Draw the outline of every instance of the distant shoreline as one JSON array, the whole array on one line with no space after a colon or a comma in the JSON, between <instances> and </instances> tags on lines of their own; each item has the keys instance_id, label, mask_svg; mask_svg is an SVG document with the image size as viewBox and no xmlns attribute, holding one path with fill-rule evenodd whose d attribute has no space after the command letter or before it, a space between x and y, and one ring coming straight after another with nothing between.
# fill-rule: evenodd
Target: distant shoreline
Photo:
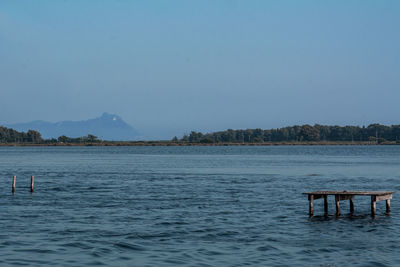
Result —
<instances>
[{"instance_id":1,"label":"distant shoreline","mask_svg":"<svg viewBox=\"0 0 400 267\"><path fill-rule=\"evenodd\" d=\"M0 144L0 147L16 147L14 146L23 147L51 147L58 146L56 147L77 146L336 146L341 145L352 146L359 145L365 146L388 145L400 145L400 144L393 141L383 142L385 143L380 143L361 141L319 141L297 142L270 142L248 143L198 143L182 142L160 141L104 141L106 142L82 143L60 143L44 144L22 143L4 143Z\"/></svg>"},{"instance_id":2,"label":"distant shoreline","mask_svg":"<svg viewBox=\"0 0 400 267\"><path fill-rule=\"evenodd\" d=\"M40 132L33 130L28 130L28 132L19 132L13 129L0 126L0 146L283 146L297 146L318 145L322 146L343 145L393 145L400 144L400 125L394 125L388 126L377 124L372 124L367 127L353 126L331 126L315 124L314 126L306 125L298 125L275 129L263 130L259 128L255 129L237 130L229 129L225 131L215 132L205 134L193 131L189 135L185 134L181 139L176 136L169 140L139 141L112 141L105 139L100 139L91 133L86 136L76 137L69 137L63 134L57 138L43 139ZM111 139L134 139L134 136L127 138L120 137Z\"/></svg>"}]
</instances>

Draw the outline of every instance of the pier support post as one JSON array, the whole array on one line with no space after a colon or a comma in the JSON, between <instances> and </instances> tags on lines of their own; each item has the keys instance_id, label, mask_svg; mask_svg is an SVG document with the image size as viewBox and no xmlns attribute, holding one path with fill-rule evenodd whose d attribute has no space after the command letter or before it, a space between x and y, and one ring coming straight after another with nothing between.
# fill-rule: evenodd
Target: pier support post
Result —
<instances>
[{"instance_id":1,"label":"pier support post","mask_svg":"<svg viewBox=\"0 0 400 267\"><path fill-rule=\"evenodd\" d=\"M340 203L339 205L340 201L340 195L335 195L336 211L336 216L340 216Z\"/></svg>"},{"instance_id":2,"label":"pier support post","mask_svg":"<svg viewBox=\"0 0 400 267\"><path fill-rule=\"evenodd\" d=\"M324 215L327 216L328 214L328 195L324 195L323 198L324 196Z\"/></svg>"},{"instance_id":3,"label":"pier support post","mask_svg":"<svg viewBox=\"0 0 400 267\"><path fill-rule=\"evenodd\" d=\"M16 177L17 176L13 176L12 189L12 193L16 192L15 191Z\"/></svg>"},{"instance_id":4,"label":"pier support post","mask_svg":"<svg viewBox=\"0 0 400 267\"><path fill-rule=\"evenodd\" d=\"M390 213L390 199L387 199L386 202L386 213Z\"/></svg>"},{"instance_id":5,"label":"pier support post","mask_svg":"<svg viewBox=\"0 0 400 267\"><path fill-rule=\"evenodd\" d=\"M312 217L313 215L313 207L314 195L310 195L309 198L309 216Z\"/></svg>"},{"instance_id":6,"label":"pier support post","mask_svg":"<svg viewBox=\"0 0 400 267\"><path fill-rule=\"evenodd\" d=\"M376 197L377 196L373 195L371 197L371 216L373 216L373 218L376 214Z\"/></svg>"},{"instance_id":7,"label":"pier support post","mask_svg":"<svg viewBox=\"0 0 400 267\"><path fill-rule=\"evenodd\" d=\"M352 196L349 200L350 204L350 213L353 214L354 212L354 205L353 198Z\"/></svg>"},{"instance_id":8,"label":"pier support post","mask_svg":"<svg viewBox=\"0 0 400 267\"><path fill-rule=\"evenodd\" d=\"M31 177L30 192L33 193L34 189L34 176L31 176Z\"/></svg>"}]
</instances>

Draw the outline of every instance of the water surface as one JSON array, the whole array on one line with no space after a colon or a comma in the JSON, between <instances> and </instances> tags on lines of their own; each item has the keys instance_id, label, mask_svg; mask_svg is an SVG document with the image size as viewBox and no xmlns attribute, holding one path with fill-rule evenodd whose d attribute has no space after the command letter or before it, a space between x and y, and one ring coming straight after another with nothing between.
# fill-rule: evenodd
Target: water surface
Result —
<instances>
[{"instance_id":1,"label":"water surface","mask_svg":"<svg viewBox=\"0 0 400 267\"><path fill-rule=\"evenodd\" d=\"M400 264L400 209L397 194L393 197L391 217L384 215L385 202L377 202L377 218L370 218L369 197L355 197L355 215L349 216L347 200L342 203L342 217L334 217L334 200L330 199L330 217L316 216L310 220L308 216L308 200L301 192L324 189L347 190L400 190L400 146L281 146L273 147L0 147L0 227L0 266L30 265L73 266L96 265L129 266L246 266L250 265L287 266L341 266L345 265L372 266L391 266ZM323 201L315 200L315 214L323 215ZM29 194L30 174L35 176L35 193ZM16 194L11 194L12 175L17 175Z\"/></svg>"}]
</instances>

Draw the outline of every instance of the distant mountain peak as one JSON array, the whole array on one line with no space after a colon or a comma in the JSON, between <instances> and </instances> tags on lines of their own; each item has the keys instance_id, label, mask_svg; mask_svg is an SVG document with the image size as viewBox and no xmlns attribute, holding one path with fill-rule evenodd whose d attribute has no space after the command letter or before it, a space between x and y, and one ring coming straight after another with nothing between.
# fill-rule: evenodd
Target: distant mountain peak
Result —
<instances>
[{"instance_id":1,"label":"distant mountain peak","mask_svg":"<svg viewBox=\"0 0 400 267\"><path fill-rule=\"evenodd\" d=\"M117 116L116 114L112 114L105 112L101 115L101 117L99 118L106 119L113 119L114 117L118 117Z\"/></svg>"},{"instance_id":2,"label":"distant mountain peak","mask_svg":"<svg viewBox=\"0 0 400 267\"><path fill-rule=\"evenodd\" d=\"M53 123L42 121L35 121L26 123L12 124L8 125L8 126L20 131L26 131L30 129L35 130L40 132L44 138L56 138L62 135L65 135L69 137L79 137L91 134L98 136L98 138L105 140L133 140L138 137L138 132L133 127L128 124L118 115L105 112L99 117L82 121L62 121Z\"/></svg>"},{"instance_id":3,"label":"distant mountain peak","mask_svg":"<svg viewBox=\"0 0 400 267\"><path fill-rule=\"evenodd\" d=\"M99 118L103 120L116 121L123 121L121 117L115 114L111 114L106 112L104 112Z\"/></svg>"}]
</instances>

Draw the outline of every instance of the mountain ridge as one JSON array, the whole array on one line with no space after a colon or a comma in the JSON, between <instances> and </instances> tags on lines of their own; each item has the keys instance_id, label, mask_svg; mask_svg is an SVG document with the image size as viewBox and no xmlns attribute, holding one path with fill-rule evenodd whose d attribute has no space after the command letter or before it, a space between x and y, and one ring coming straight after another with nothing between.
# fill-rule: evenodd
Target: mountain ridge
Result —
<instances>
[{"instance_id":1,"label":"mountain ridge","mask_svg":"<svg viewBox=\"0 0 400 267\"><path fill-rule=\"evenodd\" d=\"M74 138L84 136L90 134L94 135L103 140L118 141L128 141L135 140L139 135L136 129L127 123L118 115L105 112L100 117L84 120L76 121L68 120L56 122L49 122L42 120L37 120L24 123L6 124L5 127L10 127L16 130L21 131L35 130L40 132L45 139L56 138L63 135Z\"/></svg>"}]
</instances>

